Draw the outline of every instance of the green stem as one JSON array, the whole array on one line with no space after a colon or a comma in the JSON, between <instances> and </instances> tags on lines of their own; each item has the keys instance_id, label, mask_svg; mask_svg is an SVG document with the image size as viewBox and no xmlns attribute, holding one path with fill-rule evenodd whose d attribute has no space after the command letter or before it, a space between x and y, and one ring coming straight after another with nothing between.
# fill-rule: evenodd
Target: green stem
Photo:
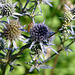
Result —
<instances>
[{"instance_id":1,"label":"green stem","mask_svg":"<svg viewBox=\"0 0 75 75\"><path fill-rule=\"evenodd\" d=\"M50 75L53 75L54 70L56 66L58 58L59 55L56 55L56 56L53 63L53 69L52 67Z\"/></svg>"},{"instance_id":2,"label":"green stem","mask_svg":"<svg viewBox=\"0 0 75 75\"><path fill-rule=\"evenodd\" d=\"M2 72L2 75L5 75L6 69L8 64L7 62ZM4 66L4 65L3 64L3 66Z\"/></svg>"},{"instance_id":3,"label":"green stem","mask_svg":"<svg viewBox=\"0 0 75 75\"><path fill-rule=\"evenodd\" d=\"M6 69L9 64L10 54L11 56L11 50L10 50L7 52L6 59L7 60L6 64L3 64L4 70L3 68L2 75L5 75ZM14 46L13 45L12 40L11 42L10 49Z\"/></svg>"},{"instance_id":4,"label":"green stem","mask_svg":"<svg viewBox=\"0 0 75 75\"><path fill-rule=\"evenodd\" d=\"M50 37L51 37L60 31L62 31L60 29L56 31L56 32L49 36Z\"/></svg>"},{"instance_id":5,"label":"green stem","mask_svg":"<svg viewBox=\"0 0 75 75\"><path fill-rule=\"evenodd\" d=\"M31 43L30 43L26 45L21 48L20 47L20 51L9 59L9 61L13 61L12 60L14 61L16 57L20 54L26 49L30 47Z\"/></svg>"},{"instance_id":6,"label":"green stem","mask_svg":"<svg viewBox=\"0 0 75 75\"><path fill-rule=\"evenodd\" d=\"M6 68L9 64L10 61L15 60L15 58L27 48L30 47L31 43L28 44L22 47L18 53L12 57L10 57L11 52L10 51L12 50L8 51L7 55L8 53L7 58L8 60L2 72L2 75L5 75ZM12 45L11 46L12 48Z\"/></svg>"}]
</instances>

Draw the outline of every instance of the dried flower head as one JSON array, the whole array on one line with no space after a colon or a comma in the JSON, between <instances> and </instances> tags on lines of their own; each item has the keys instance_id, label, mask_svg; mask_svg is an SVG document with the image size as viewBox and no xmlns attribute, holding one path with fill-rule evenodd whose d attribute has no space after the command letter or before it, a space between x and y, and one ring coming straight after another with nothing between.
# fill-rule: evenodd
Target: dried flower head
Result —
<instances>
[{"instance_id":1,"label":"dried flower head","mask_svg":"<svg viewBox=\"0 0 75 75\"><path fill-rule=\"evenodd\" d=\"M9 39L10 40L14 40L20 36L21 32L20 27L21 29L20 23L16 20L10 20L8 24L7 22L5 25L7 27L3 29L3 31L2 35L8 40Z\"/></svg>"},{"instance_id":2,"label":"dried flower head","mask_svg":"<svg viewBox=\"0 0 75 75\"><path fill-rule=\"evenodd\" d=\"M20 39L18 40L24 41L22 40L23 36L21 36L21 29L20 31L21 27L21 26L18 20L19 19L15 20L9 20L7 21L9 22L5 23L4 27L5 26L2 30L1 35L1 37L7 41L8 41L8 49L10 47L11 43L12 42L13 42L13 46L16 48L17 48L15 40Z\"/></svg>"}]
</instances>

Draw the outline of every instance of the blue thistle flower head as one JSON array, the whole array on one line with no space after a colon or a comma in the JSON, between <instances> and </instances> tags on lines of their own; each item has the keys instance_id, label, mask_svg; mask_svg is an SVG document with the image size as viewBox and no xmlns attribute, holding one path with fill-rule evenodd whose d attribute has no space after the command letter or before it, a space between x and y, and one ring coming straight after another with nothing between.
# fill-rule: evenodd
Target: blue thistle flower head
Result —
<instances>
[{"instance_id":1,"label":"blue thistle flower head","mask_svg":"<svg viewBox=\"0 0 75 75\"><path fill-rule=\"evenodd\" d=\"M31 40L32 39L34 41L39 42L43 41L47 39L48 29L48 27L46 25L42 24L38 24L34 25L34 27L30 29Z\"/></svg>"}]
</instances>

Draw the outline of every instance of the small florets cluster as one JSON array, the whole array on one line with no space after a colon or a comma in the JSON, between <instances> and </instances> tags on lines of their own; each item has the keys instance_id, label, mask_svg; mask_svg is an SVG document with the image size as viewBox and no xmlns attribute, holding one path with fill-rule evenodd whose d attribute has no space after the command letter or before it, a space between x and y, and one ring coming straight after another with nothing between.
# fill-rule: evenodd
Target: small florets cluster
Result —
<instances>
[{"instance_id":1,"label":"small florets cluster","mask_svg":"<svg viewBox=\"0 0 75 75\"><path fill-rule=\"evenodd\" d=\"M70 20L75 20L75 8L73 9L69 8L66 4L64 4L67 9L68 7L68 9L70 13L69 12L68 16ZM65 13L65 15L66 15L66 14Z\"/></svg>"},{"instance_id":2,"label":"small florets cluster","mask_svg":"<svg viewBox=\"0 0 75 75\"><path fill-rule=\"evenodd\" d=\"M20 36L21 32L20 27L21 29L20 23L16 20L10 20L10 22L5 24L6 26L7 27L3 29L3 31L2 35L5 37L7 38L5 39L14 40L19 37L17 36Z\"/></svg>"},{"instance_id":3,"label":"small florets cluster","mask_svg":"<svg viewBox=\"0 0 75 75\"><path fill-rule=\"evenodd\" d=\"M35 25L31 30L30 28L30 34L33 41L35 41L39 42L47 39L48 29L46 25L40 24Z\"/></svg>"},{"instance_id":4,"label":"small florets cluster","mask_svg":"<svg viewBox=\"0 0 75 75\"><path fill-rule=\"evenodd\" d=\"M70 11L67 11L66 13L65 11L64 18L65 23L69 23L68 22L70 23L72 19L72 15L73 16Z\"/></svg>"}]
</instances>

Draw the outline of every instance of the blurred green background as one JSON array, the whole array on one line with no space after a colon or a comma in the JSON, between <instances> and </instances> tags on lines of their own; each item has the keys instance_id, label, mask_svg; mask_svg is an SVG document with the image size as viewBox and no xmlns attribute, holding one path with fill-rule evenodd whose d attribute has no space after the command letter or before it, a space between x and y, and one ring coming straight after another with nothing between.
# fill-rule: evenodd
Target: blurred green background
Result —
<instances>
[{"instance_id":1,"label":"blurred green background","mask_svg":"<svg viewBox=\"0 0 75 75\"><path fill-rule=\"evenodd\" d=\"M46 64L51 66L55 68L51 69L40 69L40 72L39 72L35 69L33 72L29 73L29 70L31 66L28 65L23 62L29 62L31 59L29 53L30 50L25 50L21 56L23 57L21 58L17 61L15 62L18 63L19 63L23 66L13 66L16 68L9 74L8 74L9 70L9 65L6 72L6 75L71 75L75 75L75 53L74 49L75 51L75 46L73 43L70 47L73 51L72 53L71 51L68 55L68 57L65 51L61 51L60 54L61 55L57 55L52 58L47 62L46 63ZM52 2L50 3L54 6L52 7L48 6L50 5L40 4L42 11L43 16L36 16L35 18L35 22L38 22L39 23L44 21L45 19L45 24L55 32L56 31L62 26L63 22L59 17L63 17L65 10L64 4L66 4L70 7L72 8L75 3L75 0L51 0ZM55 41L54 39L53 43L56 44L53 48L57 50L61 49L60 48L60 40L58 36L59 35L61 34L57 33L55 36ZM20 17L20 21L22 25L24 25L28 26L28 25L31 21L31 19L27 16L23 16L25 17ZM23 4L27 1L25 0L21 0L22 4L25 5ZM36 12L40 10L39 9L37 6L35 13L38 13ZM68 45L71 41L70 39L66 44ZM17 1L19 0L13 0L13 3ZM29 3L27 7L30 7L31 6ZM19 46L22 46L20 45L22 44L18 43ZM54 53L52 52L51 52L52 54Z\"/></svg>"}]
</instances>

